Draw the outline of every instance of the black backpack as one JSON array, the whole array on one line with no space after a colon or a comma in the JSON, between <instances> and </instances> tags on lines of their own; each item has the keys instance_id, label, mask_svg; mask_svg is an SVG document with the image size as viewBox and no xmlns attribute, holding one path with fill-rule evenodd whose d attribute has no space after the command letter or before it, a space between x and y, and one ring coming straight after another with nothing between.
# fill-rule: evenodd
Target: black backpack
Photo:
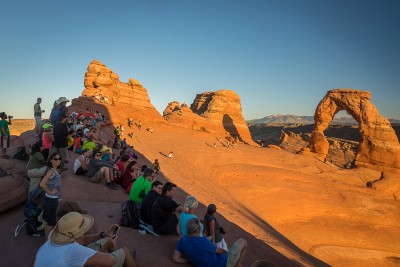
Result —
<instances>
[{"instance_id":1,"label":"black backpack","mask_svg":"<svg viewBox=\"0 0 400 267\"><path fill-rule=\"evenodd\" d=\"M28 155L24 146L20 146L22 147L18 147L18 151L17 152L13 157L14 159L25 160L28 158Z\"/></svg>"},{"instance_id":2,"label":"black backpack","mask_svg":"<svg viewBox=\"0 0 400 267\"><path fill-rule=\"evenodd\" d=\"M24 222L25 223L20 226L19 224L15 230L14 236L16 237L19 233L22 227L25 226L26 231L28 235L39 236L43 236L45 235L44 228L45 225L42 218L43 214L43 209L39 208L36 203L31 202L26 204L23 211L25 217Z\"/></svg>"},{"instance_id":3,"label":"black backpack","mask_svg":"<svg viewBox=\"0 0 400 267\"><path fill-rule=\"evenodd\" d=\"M139 225L139 213L135 203L133 201L129 200L128 200L121 205L122 211L122 216L120 225L123 226L127 227L131 227L135 229L138 229Z\"/></svg>"}]
</instances>

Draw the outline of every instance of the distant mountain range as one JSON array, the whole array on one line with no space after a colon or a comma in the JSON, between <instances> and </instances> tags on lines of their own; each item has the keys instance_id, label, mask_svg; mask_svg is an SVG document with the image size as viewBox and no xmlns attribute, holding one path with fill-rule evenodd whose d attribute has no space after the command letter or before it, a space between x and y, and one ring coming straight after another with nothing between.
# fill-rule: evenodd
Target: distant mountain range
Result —
<instances>
[{"instance_id":1,"label":"distant mountain range","mask_svg":"<svg viewBox=\"0 0 400 267\"><path fill-rule=\"evenodd\" d=\"M290 114L283 115L281 114L273 114L260 119L249 120L245 122L249 124L314 124L314 116L301 116ZM346 125L357 125L358 123L350 116L345 116L341 117L335 117L331 123L331 124ZM400 120L394 119L388 119L393 124L399 124Z\"/></svg>"}]
</instances>

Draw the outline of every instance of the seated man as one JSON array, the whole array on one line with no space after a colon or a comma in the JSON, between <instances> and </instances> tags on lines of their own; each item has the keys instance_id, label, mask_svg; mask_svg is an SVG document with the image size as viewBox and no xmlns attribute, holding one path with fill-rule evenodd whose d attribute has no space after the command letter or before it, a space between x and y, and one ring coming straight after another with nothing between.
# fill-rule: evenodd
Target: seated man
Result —
<instances>
[{"instance_id":1,"label":"seated man","mask_svg":"<svg viewBox=\"0 0 400 267\"><path fill-rule=\"evenodd\" d=\"M135 267L136 265L132 255L126 247L118 249L116 242L117 236L113 236L114 229L118 225L112 225L108 231L92 235L84 235L92 226L94 221L93 217L86 215L82 215L77 212L69 212L61 218L52 232L50 233L48 241L41 246L36 255L34 267L57 266L124 266Z\"/></svg>"},{"instance_id":2,"label":"seated man","mask_svg":"<svg viewBox=\"0 0 400 267\"><path fill-rule=\"evenodd\" d=\"M93 153L93 157L89 162L88 167L88 171L87 173L89 177L89 180L94 183L98 183L99 182L104 178L106 179L106 183L105 185L110 188L115 190L117 187L112 178L113 169L117 170L118 168L116 165L110 162L102 161L101 158L102 156L99 150L95 150Z\"/></svg>"},{"instance_id":3,"label":"seated man","mask_svg":"<svg viewBox=\"0 0 400 267\"><path fill-rule=\"evenodd\" d=\"M154 178L154 172L153 170L148 168L144 172L143 176L138 177L134 183L133 184L130 192L129 199L136 203L139 208L145 195L149 192L152 186L151 182Z\"/></svg>"},{"instance_id":4,"label":"seated man","mask_svg":"<svg viewBox=\"0 0 400 267\"><path fill-rule=\"evenodd\" d=\"M156 198L160 195L162 191L163 183L159 181L153 181L151 191L148 192L143 199L140 211L140 219L147 224L151 224L151 207Z\"/></svg>"},{"instance_id":5,"label":"seated man","mask_svg":"<svg viewBox=\"0 0 400 267\"><path fill-rule=\"evenodd\" d=\"M200 221L196 218L192 218L187 221L186 227L188 235L179 239L176 249L174 252L172 260L177 263L186 263L190 261L192 263L196 266L214 266L241 267L247 247L247 241L242 238L238 239L228 251L218 248L206 237L200 237Z\"/></svg>"},{"instance_id":6,"label":"seated man","mask_svg":"<svg viewBox=\"0 0 400 267\"><path fill-rule=\"evenodd\" d=\"M178 235L179 220L175 212L179 213L183 211L183 207L175 202L173 198L176 192L176 185L172 183L168 182L163 186L161 194L155 201L151 208L151 221L155 232L160 235L167 235L169 234Z\"/></svg>"}]
</instances>

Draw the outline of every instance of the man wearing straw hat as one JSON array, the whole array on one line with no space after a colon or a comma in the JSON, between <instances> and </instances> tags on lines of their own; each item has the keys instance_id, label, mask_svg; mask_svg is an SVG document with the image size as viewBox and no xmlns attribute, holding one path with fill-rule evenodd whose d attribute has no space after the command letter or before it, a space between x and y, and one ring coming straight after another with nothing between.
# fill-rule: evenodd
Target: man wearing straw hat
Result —
<instances>
[{"instance_id":1,"label":"man wearing straw hat","mask_svg":"<svg viewBox=\"0 0 400 267\"><path fill-rule=\"evenodd\" d=\"M126 247L118 249L116 249L116 235L112 236L117 225L112 225L107 232L103 232L99 234L87 235L83 235L92 227L94 220L92 216L81 214L77 212L69 212L60 219L54 229L50 234L47 242L43 244L37 253L34 266L36 267L47 266L115 266L136 267L136 264L131 254Z\"/></svg>"}]
</instances>

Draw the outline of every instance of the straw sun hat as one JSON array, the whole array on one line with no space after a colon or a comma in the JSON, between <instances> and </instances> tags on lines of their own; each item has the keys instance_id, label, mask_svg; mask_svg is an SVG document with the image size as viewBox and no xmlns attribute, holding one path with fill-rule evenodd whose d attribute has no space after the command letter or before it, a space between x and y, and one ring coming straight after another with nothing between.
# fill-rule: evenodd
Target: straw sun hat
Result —
<instances>
[{"instance_id":1,"label":"straw sun hat","mask_svg":"<svg viewBox=\"0 0 400 267\"><path fill-rule=\"evenodd\" d=\"M86 233L91 227L93 225L94 219L92 216L87 215L83 215L77 212L70 212L63 216L59 221L54 229L50 234L50 238L51 242L55 244L62 245L74 242L76 239Z\"/></svg>"}]
</instances>

